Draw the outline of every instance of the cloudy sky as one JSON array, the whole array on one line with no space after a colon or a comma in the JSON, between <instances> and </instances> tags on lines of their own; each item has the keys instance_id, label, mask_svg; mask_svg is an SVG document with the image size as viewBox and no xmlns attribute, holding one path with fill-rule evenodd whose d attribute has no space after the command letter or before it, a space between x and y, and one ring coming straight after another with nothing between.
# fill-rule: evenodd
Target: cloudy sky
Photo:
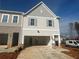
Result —
<instances>
[{"instance_id":1,"label":"cloudy sky","mask_svg":"<svg viewBox=\"0 0 79 59\"><path fill-rule=\"evenodd\" d=\"M61 32L67 32L68 30L68 23L70 22L79 21L79 0L42 0L56 15L61 17ZM20 11L25 12L32 8L34 6L41 1L41 0L0 0L0 9L3 10L1 9L6 10Z\"/></svg>"}]
</instances>

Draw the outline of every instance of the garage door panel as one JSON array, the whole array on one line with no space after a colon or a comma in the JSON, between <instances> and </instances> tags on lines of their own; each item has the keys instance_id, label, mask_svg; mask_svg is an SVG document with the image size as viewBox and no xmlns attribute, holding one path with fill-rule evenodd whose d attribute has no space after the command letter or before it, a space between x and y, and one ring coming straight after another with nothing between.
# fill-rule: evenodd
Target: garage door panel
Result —
<instances>
[{"instance_id":1,"label":"garage door panel","mask_svg":"<svg viewBox=\"0 0 79 59\"><path fill-rule=\"evenodd\" d=\"M47 45L49 41L49 37L40 37L38 38L39 44L40 45Z\"/></svg>"}]
</instances>

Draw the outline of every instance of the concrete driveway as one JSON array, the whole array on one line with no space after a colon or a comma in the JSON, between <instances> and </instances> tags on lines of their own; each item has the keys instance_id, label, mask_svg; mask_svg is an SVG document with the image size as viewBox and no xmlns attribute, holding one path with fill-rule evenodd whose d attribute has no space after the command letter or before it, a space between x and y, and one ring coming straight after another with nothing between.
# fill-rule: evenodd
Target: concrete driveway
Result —
<instances>
[{"instance_id":1,"label":"concrete driveway","mask_svg":"<svg viewBox=\"0 0 79 59\"><path fill-rule=\"evenodd\" d=\"M61 53L60 49L48 48L50 47L44 46L34 46L26 48L22 51L21 52L18 56L17 59L73 59L73 58L69 56L62 53Z\"/></svg>"}]
</instances>

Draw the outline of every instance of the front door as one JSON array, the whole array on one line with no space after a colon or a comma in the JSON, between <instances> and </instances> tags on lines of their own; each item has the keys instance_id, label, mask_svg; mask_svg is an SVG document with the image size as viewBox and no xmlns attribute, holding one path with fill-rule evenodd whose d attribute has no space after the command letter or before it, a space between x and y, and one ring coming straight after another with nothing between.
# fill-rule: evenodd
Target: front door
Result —
<instances>
[{"instance_id":1,"label":"front door","mask_svg":"<svg viewBox=\"0 0 79 59\"><path fill-rule=\"evenodd\" d=\"M13 35L12 46L17 46L18 44L19 33L13 33Z\"/></svg>"}]
</instances>

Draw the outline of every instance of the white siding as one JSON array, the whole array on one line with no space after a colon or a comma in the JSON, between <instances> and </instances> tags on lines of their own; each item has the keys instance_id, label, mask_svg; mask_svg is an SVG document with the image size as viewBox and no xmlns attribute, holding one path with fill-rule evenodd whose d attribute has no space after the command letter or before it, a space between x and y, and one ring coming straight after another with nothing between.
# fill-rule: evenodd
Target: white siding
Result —
<instances>
[{"instance_id":1,"label":"white siding","mask_svg":"<svg viewBox=\"0 0 79 59\"><path fill-rule=\"evenodd\" d=\"M49 13L49 12L43 4L40 5L40 6L34 9L32 9L34 10L29 13L30 16L38 16L49 17L53 17L51 16L55 17Z\"/></svg>"},{"instance_id":2,"label":"white siding","mask_svg":"<svg viewBox=\"0 0 79 59\"><path fill-rule=\"evenodd\" d=\"M59 34L59 21L56 19L52 17L40 17L30 16L26 16L28 17L24 17L23 28L24 32L23 30L25 36L26 34L27 36L29 35L33 36L31 35L36 36L49 36L55 34ZM29 18L33 18L37 19L37 26L28 26L28 24ZM47 20L51 20L54 21L54 28L53 26L51 27L47 26ZM38 33L39 30L40 33ZM52 23L53 23L53 22L52 21Z\"/></svg>"}]
</instances>

